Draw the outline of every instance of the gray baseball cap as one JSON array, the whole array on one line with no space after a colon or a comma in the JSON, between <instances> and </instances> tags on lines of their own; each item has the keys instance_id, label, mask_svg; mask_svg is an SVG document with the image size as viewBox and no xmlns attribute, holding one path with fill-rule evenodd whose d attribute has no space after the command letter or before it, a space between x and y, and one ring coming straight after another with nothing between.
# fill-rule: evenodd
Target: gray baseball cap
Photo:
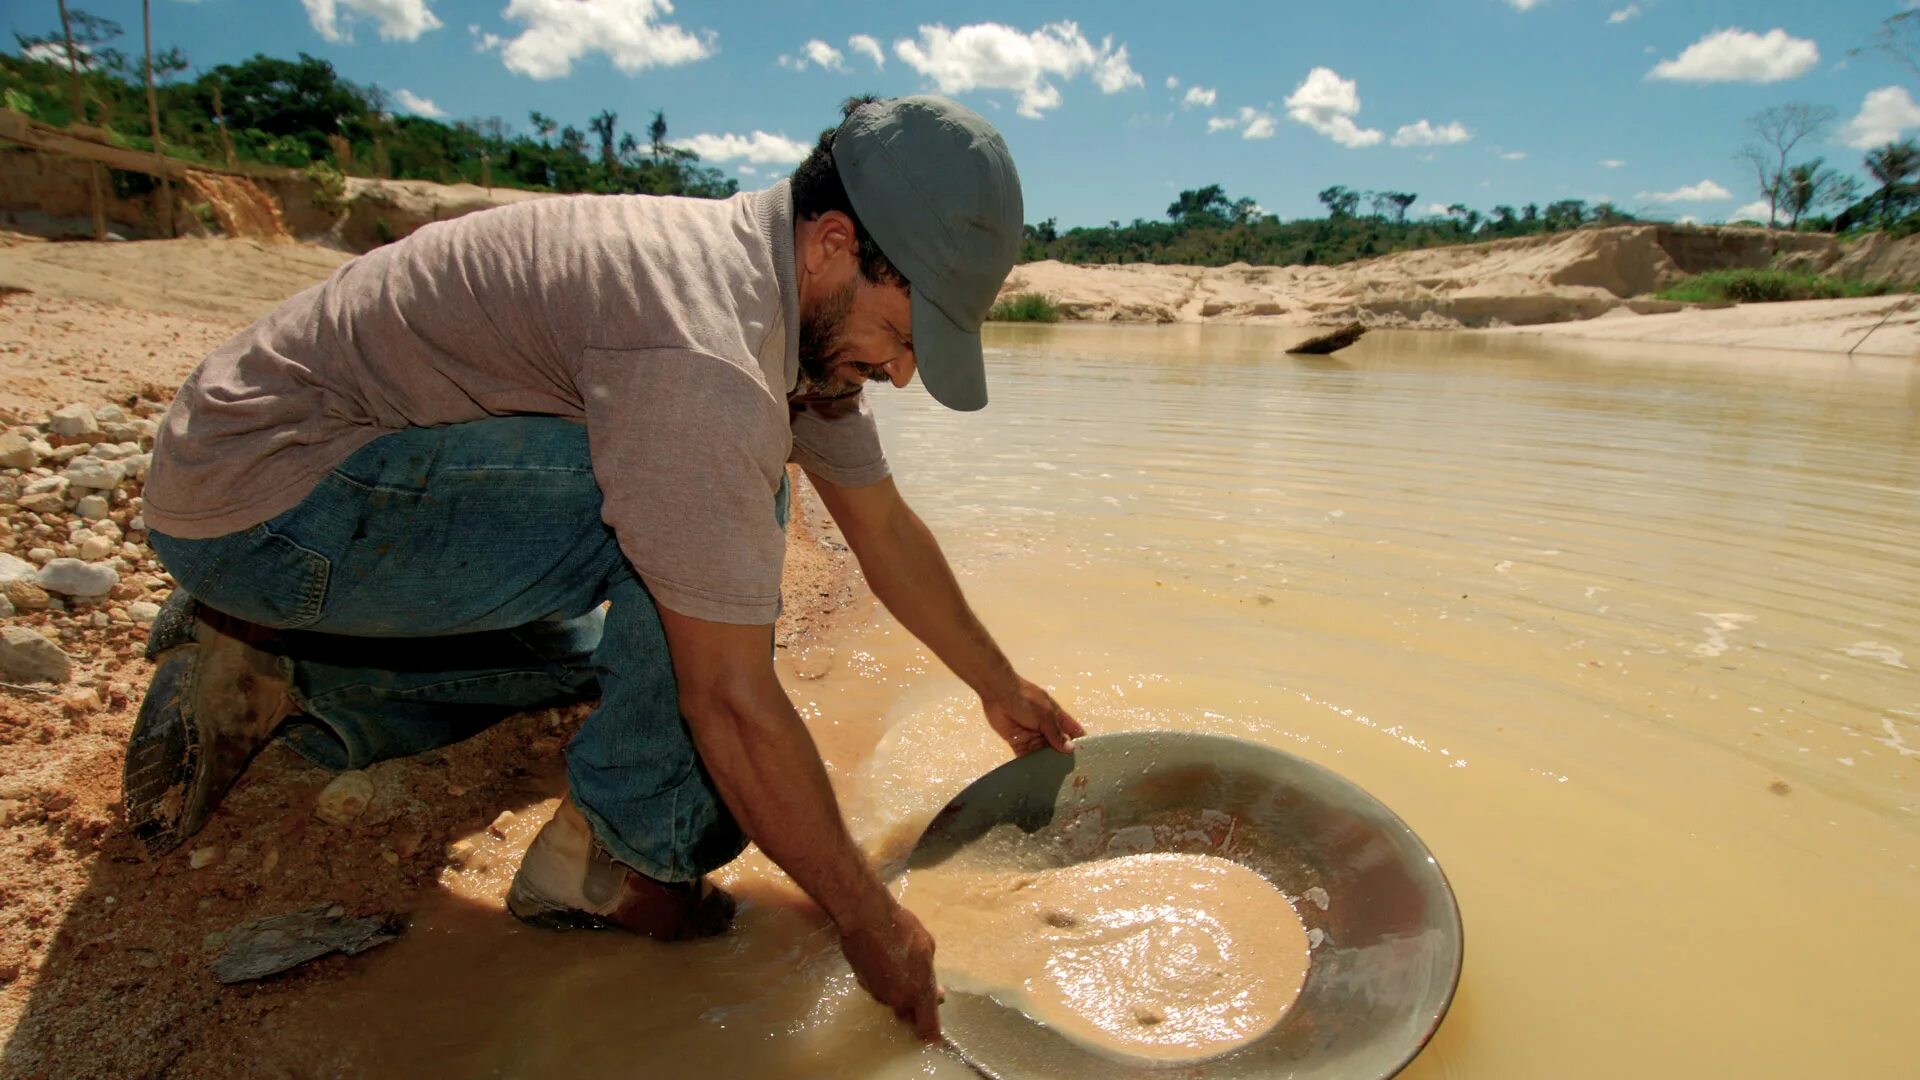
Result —
<instances>
[{"instance_id":1,"label":"gray baseball cap","mask_svg":"<svg viewBox=\"0 0 1920 1080\"><path fill-rule=\"evenodd\" d=\"M985 407L987 396L980 329L1017 257L1023 237L1023 201L1017 172L1002 137L983 117L951 101L930 95L881 100L858 108L840 126L831 145L834 162L859 220L887 257L910 281L913 341L918 372L930 395L949 408L968 411Z\"/></svg>"}]
</instances>

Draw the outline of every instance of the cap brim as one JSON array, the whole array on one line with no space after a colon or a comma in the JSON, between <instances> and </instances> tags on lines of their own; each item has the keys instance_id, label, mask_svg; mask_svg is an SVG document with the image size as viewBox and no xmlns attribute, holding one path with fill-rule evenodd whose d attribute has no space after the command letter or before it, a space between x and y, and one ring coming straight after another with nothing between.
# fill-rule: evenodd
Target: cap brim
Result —
<instances>
[{"instance_id":1,"label":"cap brim","mask_svg":"<svg viewBox=\"0 0 1920 1080\"><path fill-rule=\"evenodd\" d=\"M982 343L978 329L969 330L955 323L918 289L912 291L912 335L917 368L923 384L936 401L949 408L960 411L977 411L988 403Z\"/></svg>"}]
</instances>

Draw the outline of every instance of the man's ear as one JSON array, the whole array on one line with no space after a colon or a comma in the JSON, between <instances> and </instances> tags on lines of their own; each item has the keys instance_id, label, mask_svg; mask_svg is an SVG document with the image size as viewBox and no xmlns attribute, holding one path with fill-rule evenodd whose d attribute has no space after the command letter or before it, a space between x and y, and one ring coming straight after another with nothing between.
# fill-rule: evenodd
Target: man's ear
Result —
<instances>
[{"instance_id":1,"label":"man's ear","mask_svg":"<svg viewBox=\"0 0 1920 1080\"><path fill-rule=\"evenodd\" d=\"M858 241L853 221L846 213L836 210L825 212L813 221L804 256L809 272L815 275L832 277L848 262L858 265Z\"/></svg>"}]
</instances>

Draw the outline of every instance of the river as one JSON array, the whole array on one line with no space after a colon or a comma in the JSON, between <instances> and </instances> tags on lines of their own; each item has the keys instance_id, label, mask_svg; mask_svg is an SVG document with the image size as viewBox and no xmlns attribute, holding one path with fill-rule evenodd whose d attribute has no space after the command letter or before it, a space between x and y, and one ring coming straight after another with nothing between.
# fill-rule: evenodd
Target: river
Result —
<instances>
[{"instance_id":1,"label":"river","mask_svg":"<svg viewBox=\"0 0 1920 1080\"><path fill-rule=\"evenodd\" d=\"M1920 363L1779 353L1586 345L1496 335L1378 333L1336 358L1287 357L1263 327L990 327L991 408L976 415L942 411L918 390L874 394L899 485L944 541L976 607L1021 666L1098 731L1162 726L1236 734L1322 762L1373 792L1421 833L1454 882L1467 928L1466 968L1452 1015L1406 1077L1911 1076L1911 983L1920 961ZM970 1076L941 1051L917 1047L852 985L829 932L751 855L726 873L746 903L738 930L718 941L682 946L522 930L499 914L507 867L458 874L402 944L369 956L363 977L312 1007L317 1028L354 1031L326 1071L530 1076L663 1070L762 1076ZM857 833L877 849L899 843L966 782L1004 757L962 687L878 611L783 665L790 691L815 730Z\"/></svg>"}]
</instances>

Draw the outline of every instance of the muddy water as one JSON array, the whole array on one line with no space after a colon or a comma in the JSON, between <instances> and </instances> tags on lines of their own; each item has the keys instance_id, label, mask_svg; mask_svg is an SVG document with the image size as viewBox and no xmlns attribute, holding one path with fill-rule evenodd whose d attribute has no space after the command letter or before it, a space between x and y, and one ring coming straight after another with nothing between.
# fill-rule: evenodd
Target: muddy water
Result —
<instances>
[{"instance_id":1,"label":"muddy water","mask_svg":"<svg viewBox=\"0 0 1920 1080\"><path fill-rule=\"evenodd\" d=\"M1315 759L1373 791L1421 832L1451 876L1467 920L1467 967L1452 1015L1408 1077L1910 1075L1910 984L1920 960L1920 367L1772 353L1577 346L1467 336L1378 334L1339 359L1286 358L1263 329L1003 329L991 338L995 404L982 415L947 414L916 392L877 395L901 487L948 544L976 606L1030 675L1051 684L1093 729L1175 727L1240 735ZM738 931L717 942L672 946L521 930L499 914L507 867L456 873L407 938L280 1025L274 1045L323 1074L562 1075L965 1076L943 1051L917 1047L854 987L817 915L751 855L727 875L746 902ZM1002 757L965 692L882 614L824 651L783 665L859 833L877 850L894 848L951 794ZM529 838L538 805L497 846L504 857Z\"/></svg>"}]
</instances>

